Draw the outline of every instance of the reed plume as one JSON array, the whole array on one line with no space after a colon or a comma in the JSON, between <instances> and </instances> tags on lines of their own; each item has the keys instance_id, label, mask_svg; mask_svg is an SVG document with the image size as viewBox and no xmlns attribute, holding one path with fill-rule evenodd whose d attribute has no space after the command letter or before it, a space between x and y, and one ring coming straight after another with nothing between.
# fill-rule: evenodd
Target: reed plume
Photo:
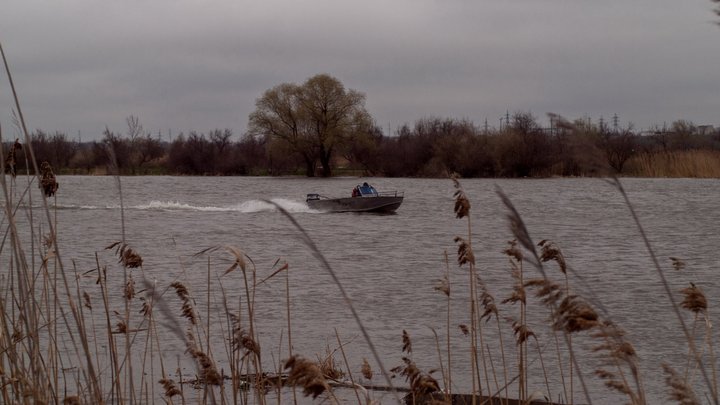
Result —
<instances>
[{"instance_id":1,"label":"reed plume","mask_svg":"<svg viewBox=\"0 0 720 405\"><path fill-rule=\"evenodd\" d=\"M669 257L672 263L673 268L677 271L685 270L684 269L686 265L685 262L680 259L676 257Z\"/></svg>"},{"instance_id":2,"label":"reed plume","mask_svg":"<svg viewBox=\"0 0 720 405\"><path fill-rule=\"evenodd\" d=\"M14 143L11 147L5 160L5 173L11 175L14 179L16 176L16 164L17 166L16 155L17 151L22 150L22 145L17 138Z\"/></svg>"},{"instance_id":3,"label":"reed plume","mask_svg":"<svg viewBox=\"0 0 720 405\"><path fill-rule=\"evenodd\" d=\"M164 394L167 398L171 398L178 395L182 395L181 391L177 387L174 380L168 378L164 378L158 381L162 386L164 390Z\"/></svg>"},{"instance_id":4,"label":"reed plume","mask_svg":"<svg viewBox=\"0 0 720 405\"><path fill-rule=\"evenodd\" d=\"M406 330L403 330L402 337L403 344L402 351L403 352L408 354L412 353L412 343L409 335Z\"/></svg>"},{"instance_id":5,"label":"reed plume","mask_svg":"<svg viewBox=\"0 0 720 405\"><path fill-rule=\"evenodd\" d=\"M284 369L289 369L287 384L294 386L301 386L305 396L311 396L315 398L324 392L330 392L330 387L321 370L318 364L302 357L298 355L294 355L287 360L284 365Z\"/></svg>"},{"instance_id":6,"label":"reed plume","mask_svg":"<svg viewBox=\"0 0 720 405\"><path fill-rule=\"evenodd\" d=\"M496 192L509 212L506 215L510 225L510 229L512 233L521 246L531 253L536 259L538 256L528 230L521 216L511 201L502 191L499 187L496 187Z\"/></svg>"},{"instance_id":7,"label":"reed plume","mask_svg":"<svg viewBox=\"0 0 720 405\"><path fill-rule=\"evenodd\" d=\"M501 304L506 304L508 303L513 304L517 303L526 304L526 294L525 290L524 285L521 281L520 274L517 270L512 270L512 276L515 281L513 285L512 292L507 298L501 301Z\"/></svg>"},{"instance_id":8,"label":"reed plume","mask_svg":"<svg viewBox=\"0 0 720 405\"><path fill-rule=\"evenodd\" d=\"M260 347L259 345L248 332L241 328L239 335L240 340L235 344L245 350L245 357L251 354L258 355L260 354Z\"/></svg>"},{"instance_id":9,"label":"reed plume","mask_svg":"<svg viewBox=\"0 0 720 405\"><path fill-rule=\"evenodd\" d=\"M491 293L487 289L486 285L482 282L478 280L478 284L480 291L480 303L484 309L484 312L480 315L479 319L485 319L488 323L492 316L498 317L499 311L495 303L495 299Z\"/></svg>"},{"instance_id":10,"label":"reed plume","mask_svg":"<svg viewBox=\"0 0 720 405\"><path fill-rule=\"evenodd\" d=\"M83 305L88 309L92 311L92 305L91 301L90 296L87 292L83 292Z\"/></svg>"},{"instance_id":11,"label":"reed plume","mask_svg":"<svg viewBox=\"0 0 720 405\"><path fill-rule=\"evenodd\" d=\"M137 268L142 266L143 260L141 256L127 244L121 241L117 241L110 245L105 248L106 250L110 250L114 248L119 260L118 262L124 266L130 268Z\"/></svg>"},{"instance_id":12,"label":"reed plume","mask_svg":"<svg viewBox=\"0 0 720 405\"><path fill-rule=\"evenodd\" d=\"M123 320L121 320L117 322L116 326L117 328L115 333L122 334L126 334L128 331L128 327L125 321Z\"/></svg>"},{"instance_id":13,"label":"reed plume","mask_svg":"<svg viewBox=\"0 0 720 405\"><path fill-rule=\"evenodd\" d=\"M371 380L373 376L373 372L366 358L363 358L363 362L361 368L361 373L366 380Z\"/></svg>"},{"instance_id":14,"label":"reed plume","mask_svg":"<svg viewBox=\"0 0 720 405\"><path fill-rule=\"evenodd\" d=\"M135 296L136 292L135 291L135 283L132 277L132 274L128 274L127 280L123 293L124 298L128 300L132 300Z\"/></svg>"},{"instance_id":15,"label":"reed plume","mask_svg":"<svg viewBox=\"0 0 720 405\"><path fill-rule=\"evenodd\" d=\"M604 342L593 348L593 351L601 353L607 364L616 370L612 371L602 367L594 372L598 377L605 381L605 386L629 397L632 404L646 404L645 395L639 370L639 364L636 352L633 345L625 339L625 331L609 320L595 324L595 329L591 336ZM631 386L627 371L629 372L635 387Z\"/></svg>"},{"instance_id":16,"label":"reed plume","mask_svg":"<svg viewBox=\"0 0 720 405\"><path fill-rule=\"evenodd\" d=\"M323 375L328 379L335 380L339 380L346 375L338 365L335 359L334 355L335 351L331 351L328 346L326 348L326 355L323 357L318 356L318 361L317 363ZM342 345L339 346L342 348Z\"/></svg>"},{"instance_id":17,"label":"reed plume","mask_svg":"<svg viewBox=\"0 0 720 405\"><path fill-rule=\"evenodd\" d=\"M589 330L600 325L598 313L588 303L581 298L575 295L571 295L562 300L554 315L554 326L556 330L563 330L568 333L572 333Z\"/></svg>"},{"instance_id":18,"label":"reed plume","mask_svg":"<svg viewBox=\"0 0 720 405\"><path fill-rule=\"evenodd\" d=\"M406 377L406 381L410 383L411 394L415 397L426 395L435 392L439 391L439 384L431 375L420 370L412 360L407 357L402 357L404 365L395 367L389 371L400 374L402 376Z\"/></svg>"},{"instance_id":19,"label":"reed plume","mask_svg":"<svg viewBox=\"0 0 720 405\"><path fill-rule=\"evenodd\" d=\"M198 316L196 314L192 300L190 297L189 292L186 286L179 282L174 282L170 285L175 289L177 296L182 300L182 316L189 320L191 324L196 325L198 320Z\"/></svg>"},{"instance_id":20,"label":"reed plume","mask_svg":"<svg viewBox=\"0 0 720 405\"><path fill-rule=\"evenodd\" d=\"M518 262L522 262L523 258L523 256L522 251L518 248L517 244L517 240L515 239L516 240L508 241L508 247L503 251L508 257L513 258Z\"/></svg>"},{"instance_id":21,"label":"reed plume","mask_svg":"<svg viewBox=\"0 0 720 405\"><path fill-rule=\"evenodd\" d=\"M152 316L152 304L148 302L148 300L144 297L140 297L141 305L141 309L139 312L142 316L147 318Z\"/></svg>"},{"instance_id":22,"label":"reed plume","mask_svg":"<svg viewBox=\"0 0 720 405\"><path fill-rule=\"evenodd\" d=\"M522 324L515 320L509 319L512 323L512 327L514 334L516 338L516 343L518 346L523 344L531 337L536 337L535 333L529 328L527 324Z\"/></svg>"},{"instance_id":23,"label":"reed plume","mask_svg":"<svg viewBox=\"0 0 720 405\"><path fill-rule=\"evenodd\" d=\"M75 395L71 396L68 396L63 399L63 405L81 405L82 403L79 396Z\"/></svg>"},{"instance_id":24,"label":"reed plume","mask_svg":"<svg viewBox=\"0 0 720 405\"><path fill-rule=\"evenodd\" d=\"M437 282L436 286L434 288L435 290L440 292L449 297L450 295L450 288L448 278L445 274L442 279L438 279Z\"/></svg>"},{"instance_id":25,"label":"reed plume","mask_svg":"<svg viewBox=\"0 0 720 405\"><path fill-rule=\"evenodd\" d=\"M470 202L465 193L459 181L459 175L456 173L450 176L456 190L454 194L455 202L454 211L456 215L456 218L460 219L469 216L471 206Z\"/></svg>"},{"instance_id":26,"label":"reed plume","mask_svg":"<svg viewBox=\"0 0 720 405\"><path fill-rule=\"evenodd\" d=\"M186 335L186 344L187 348L186 353L190 354L192 358L196 360L198 367L200 380L206 384L215 385L220 385L222 381L222 377L218 371L214 361L203 351L198 347L194 336L189 330Z\"/></svg>"},{"instance_id":27,"label":"reed plume","mask_svg":"<svg viewBox=\"0 0 720 405\"><path fill-rule=\"evenodd\" d=\"M701 289L697 287L694 283L690 283L690 287L683 288L683 289L679 291L683 294L684 298L680 305L681 307L697 314L700 313L704 313L707 309L708 304L707 299Z\"/></svg>"},{"instance_id":28,"label":"reed plume","mask_svg":"<svg viewBox=\"0 0 720 405\"><path fill-rule=\"evenodd\" d=\"M41 173L40 186L44 194L48 197L52 197L57 191L59 186L57 182L56 178L51 165L47 161L43 161L40 167Z\"/></svg>"},{"instance_id":29,"label":"reed plume","mask_svg":"<svg viewBox=\"0 0 720 405\"><path fill-rule=\"evenodd\" d=\"M453 239L458 245L457 261L460 266L467 264L474 266L475 264L475 257L471 246L464 238L457 236Z\"/></svg>"},{"instance_id":30,"label":"reed plume","mask_svg":"<svg viewBox=\"0 0 720 405\"><path fill-rule=\"evenodd\" d=\"M682 405L700 405L701 403L696 396L692 388L688 383L686 379L681 376L671 367L667 364L663 362L662 366L665 373L667 375L665 380L667 385L670 389L669 398Z\"/></svg>"},{"instance_id":31,"label":"reed plume","mask_svg":"<svg viewBox=\"0 0 720 405\"><path fill-rule=\"evenodd\" d=\"M540 258L542 262L555 261L558 265L562 273L565 274L567 273L567 265L564 256L558 246L554 242L544 239L538 243L538 246L541 247L541 254Z\"/></svg>"},{"instance_id":32,"label":"reed plume","mask_svg":"<svg viewBox=\"0 0 720 405\"><path fill-rule=\"evenodd\" d=\"M565 294L561 286L549 279L532 279L525 281L525 287L528 288L536 289L535 296L540 299L543 304L549 307L555 307Z\"/></svg>"},{"instance_id":33,"label":"reed plume","mask_svg":"<svg viewBox=\"0 0 720 405\"><path fill-rule=\"evenodd\" d=\"M230 318L232 326L231 345L234 352L242 350L244 351L243 358L244 358L251 354L259 355L260 351L260 347L257 343L240 324L240 317L237 315L229 313L228 315Z\"/></svg>"},{"instance_id":34,"label":"reed plume","mask_svg":"<svg viewBox=\"0 0 720 405\"><path fill-rule=\"evenodd\" d=\"M717 389L717 374L715 366L714 349L712 345L712 325L707 315L708 301L701 289L691 282L689 287L684 288L680 290L684 300L680 303L680 307L686 309L694 314L694 321L692 327L692 333L691 335L694 339L698 325L704 317L705 323L706 343L710 353L710 362L713 375L713 384L711 387L714 393ZM691 350L688 356L684 379L687 384L690 371L690 365L693 359Z\"/></svg>"}]
</instances>

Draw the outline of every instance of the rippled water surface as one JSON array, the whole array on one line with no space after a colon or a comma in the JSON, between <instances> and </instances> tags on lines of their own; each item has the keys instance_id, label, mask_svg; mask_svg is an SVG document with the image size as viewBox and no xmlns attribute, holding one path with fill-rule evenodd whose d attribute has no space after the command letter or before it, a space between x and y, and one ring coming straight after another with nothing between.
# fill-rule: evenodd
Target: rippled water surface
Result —
<instances>
[{"instance_id":1,"label":"rippled water surface","mask_svg":"<svg viewBox=\"0 0 720 405\"><path fill-rule=\"evenodd\" d=\"M414 179L187 177L122 177L122 212L118 181L110 177L59 177L60 188L51 214L56 217L61 258L82 273L96 268L96 253L101 266L108 266L108 279L117 292L111 305L121 310L122 269L113 253L103 248L123 238L144 258L143 271L133 275L165 289L175 280L186 284L204 312L219 321L224 310L223 296L233 312L244 306L245 287L240 270L223 275L233 257L225 250L198 256L193 255L213 246L239 247L253 262L259 280L272 274L277 260L289 263L291 327L294 352L313 358L336 348L339 335L353 373L357 374L365 357L377 372L372 383L384 384L377 365L335 283L291 223L274 205L284 208L309 235L340 279L387 369L402 364L402 332L406 329L413 342L412 358L425 370L439 368L435 330L446 361L446 339L450 337L455 391L467 393L471 390L468 341L457 326L469 323L467 270L457 267L455 235L468 237L468 221L454 218L453 184L450 180ZM512 236L497 190L502 190L515 205L535 242L552 239L562 250L570 267L572 291L585 297L627 331L627 336L637 350L649 403L668 403L661 362L684 368L687 345L649 253L621 193L602 179L461 180L471 204L472 241L479 273L498 302L509 295L513 284L508 258L502 253ZM711 318L720 292L719 264L720 180L671 179L625 179L621 181L674 293L692 282L701 287L709 299ZM256 288L256 316L266 369L273 370L287 352L287 327L284 277L276 276ZM404 190L405 200L395 215L331 214L312 211L304 203L305 194L313 192L330 196L349 196L352 186L367 179L379 190ZM556 400L561 390L554 343L547 328L547 310L530 298L528 321L539 337L545 367L549 369L551 397ZM593 372L601 363L591 349L596 342L581 335L573 342L593 403L615 403L622 398L604 388ZM162 350L174 369L179 362L187 375L195 373L181 340L169 331ZM451 287L450 332L447 331L447 300L434 288L449 266ZM536 348L528 354L536 376L530 383L530 391L547 391ZM496 369L502 365L493 323L486 343ZM221 367L223 356L222 321L213 326ZM503 320L503 335L508 353L514 346L510 321ZM517 306L503 305L500 317L518 318ZM687 265L682 272L673 271L669 257L680 257ZM553 264L546 265L549 276L564 284L564 277ZM95 301L100 298L89 275L84 287ZM539 277L532 264L524 263L525 278ZM172 291L166 293L169 307L179 315ZM585 402L579 382L574 382L576 401ZM373 395L385 403L394 402L390 394L379 392Z\"/></svg>"}]
</instances>

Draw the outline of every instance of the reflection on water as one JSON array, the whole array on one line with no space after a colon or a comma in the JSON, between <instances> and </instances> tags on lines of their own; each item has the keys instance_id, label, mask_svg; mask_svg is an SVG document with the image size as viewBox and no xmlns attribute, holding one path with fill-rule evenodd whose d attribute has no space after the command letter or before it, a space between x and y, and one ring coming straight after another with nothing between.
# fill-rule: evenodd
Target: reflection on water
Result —
<instances>
[{"instance_id":1,"label":"reflection on water","mask_svg":"<svg viewBox=\"0 0 720 405\"><path fill-rule=\"evenodd\" d=\"M455 235L467 237L468 222L454 218L452 181L439 179L369 179L378 190L404 190L406 198L396 215L323 214L307 208L303 196L311 192L337 197L347 195L359 179L152 177L122 178L126 241L144 257L143 269L133 271L133 277L158 287L175 319L164 319L164 325L185 328L177 299L168 286L177 280L187 285L205 321L211 320L214 355L222 367L227 367L225 308L235 313L245 310L245 287L241 271L225 272L233 262L233 256L223 249L211 254L194 255L213 246L235 246L249 256L260 281L274 273L277 261L287 262L293 351L314 358L336 348L340 337L352 372L358 375L363 357L368 359L376 371L373 383L384 383L368 347L335 283L290 223L268 200L288 210L313 240L337 274L388 369L401 363L402 333L405 329L413 340L413 360L424 370L439 368L438 342L443 349L449 338L455 392L470 392L469 340L457 326L468 323L468 273L455 264ZM500 187L515 204L535 242L549 238L561 247L569 265L572 291L585 297L627 332L627 338L634 344L640 360L649 403L664 403L667 397L660 366L664 362L683 368L687 346L649 255L621 195L603 179L495 180L461 180L471 204L472 241L479 273L498 303L509 295L513 284L508 259L502 252L512 238L496 188ZM692 282L702 288L712 304L720 289L716 281L718 235L720 183L716 180L672 179L627 179L622 181L674 292ZM55 201L61 257L83 273L96 268L96 252L101 266L108 266L111 306L122 312L122 272L113 253L103 248L122 238L120 200L112 177L59 177L61 187ZM288 353L285 277L278 274L257 287L255 309L265 370L275 370ZM558 398L561 384L547 310L530 297L528 323L537 335L549 374L552 399ZM612 404L620 397L603 387L592 372L602 363L591 352L593 340L579 336L574 343L593 401ZM166 332L162 346L164 357L187 376L197 372L185 353L185 342ZM502 366L496 325L482 330L496 369ZM450 266L451 330L447 331L447 298L433 289ZM509 320L502 323L508 364L512 364L514 343ZM88 273L83 288L93 300L99 300L94 273ZM530 383L531 391L548 389L540 371ZM500 316L518 320L520 308L504 305ZM679 257L687 264L684 272L673 272L669 257ZM549 275L560 282L564 276L549 263ZM541 370L536 350L529 354L532 367ZM526 263L527 278L538 277L538 273ZM584 402L576 383L575 400ZM393 401L384 394L377 394L385 401Z\"/></svg>"}]
</instances>

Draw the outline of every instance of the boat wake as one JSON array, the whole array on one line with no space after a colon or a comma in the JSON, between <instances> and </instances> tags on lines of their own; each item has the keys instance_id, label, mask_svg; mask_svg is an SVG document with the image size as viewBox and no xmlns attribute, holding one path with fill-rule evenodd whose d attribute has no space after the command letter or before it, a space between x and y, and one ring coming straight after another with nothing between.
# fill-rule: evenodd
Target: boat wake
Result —
<instances>
[{"instance_id":1,"label":"boat wake","mask_svg":"<svg viewBox=\"0 0 720 405\"><path fill-rule=\"evenodd\" d=\"M272 203L262 200L250 200L235 204L224 206L210 206L196 205L175 201L161 201L153 200L146 204L134 205L128 205L124 208L128 210L149 211L168 211L223 212L253 213L278 211L277 206L282 208L291 213L317 213L318 211L310 209L305 202L280 198L269 199ZM65 209L94 210L115 210L120 208L120 204L115 204L104 206L82 205L59 205L50 208Z\"/></svg>"}]
</instances>

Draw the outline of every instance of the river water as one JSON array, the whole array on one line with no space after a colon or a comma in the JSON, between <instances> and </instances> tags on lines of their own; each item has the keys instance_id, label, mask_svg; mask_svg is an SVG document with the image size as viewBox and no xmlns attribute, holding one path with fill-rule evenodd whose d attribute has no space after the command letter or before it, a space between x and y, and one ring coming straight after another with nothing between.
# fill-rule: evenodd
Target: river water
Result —
<instances>
[{"instance_id":1,"label":"river water","mask_svg":"<svg viewBox=\"0 0 720 405\"><path fill-rule=\"evenodd\" d=\"M248 177L122 177L59 176L59 193L50 201L57 226L61 258L82 273L96 269L96 258L108 271L112 307L122 313L122 268L108 245L123 239L143 257L142 271L134 269L135 280L145 279L163 289L178 280L188 287L202 315L211 314L211 341L218 345L213 354L224 369L224 295L233 312L244 311L245 289L241 270L222 275L233 261L227 249L195 256L199 252L215 246L240 248L251 260L259 280L271 275L280 263L287 262L293 351L313 359L337 348L338 336L356 380L364 357L376 372L370 384L386 385L375 360L336 284L290 220L273 205L284 207L311 238L338 277L387 370L402 363L403 329L412 338L412 358L423 371L440 368L434 330L445 362L449 335L454 393L471 391L468 339L457 326L469 323L467 269L457 266L455 235L467 238L470 225L478 272L498 303L512 292L511 264L503 251L513 237L497 190L502 190L515 205L535 242L549 238L561 248L570 268L570 289L589 300L626 331L637 352L648 403L669 403L661 362L684 371L688 346L648 251L620 191L604 179L468 179L460 181L472 205L470 221L455 219L452 181L445 179L344 178L322 179ZM692 179L622 179L622 183L677 301L682 299L678 291L693 282L707 294L711 319L720 293L719 265L720 181ZM266 370L274 370L287 355L287 332L285 278L282 272L256 288L256 328ZM406 199L395 215L318 213L304 204L305 193L348 197L354 185L367 180L379 190L401 190ZM548 310L530 297L528 323L538 335L552 399L557 399L562 389L555 345L547 328ZM582 334L572 342L593 403L610 404L623 400L592 373L603 363L591 349L598 342ZM179 367L185 377L196 372L181 340L172 332L164 332L162 350L174 378ZM505 351L514 351L510 318L518 319L518 305L500 305ZM532 373L529 391L548 392L536 348L529 351ZM486 348L496 370L502 368L496 326L488 325ZM447 298L434 289L449 268L451 288L450 331L447 327ZM100 306L93 274L89 272L81 287ZM691 373L700 397L708 391L697 370ZM575 371L574 401L587 403ZM396 402L390 394L380 391L370 393L384 404ZM171 310L181 314L172 290L164 292ZM546 265L550 276L564 284L563 275L551 264ZM530 263L524 263L525 279L540 276ZM686 264L683 271L674 270L669 257L678 257ZM341 352L336 352L336 362L345 368ZM685 321L692 326L692 315L684 312ZM403 386L403 377L396 377L392 383ZM511 385L510 396L517 396L517 386Z\"/></svg>"}]
</instances>

